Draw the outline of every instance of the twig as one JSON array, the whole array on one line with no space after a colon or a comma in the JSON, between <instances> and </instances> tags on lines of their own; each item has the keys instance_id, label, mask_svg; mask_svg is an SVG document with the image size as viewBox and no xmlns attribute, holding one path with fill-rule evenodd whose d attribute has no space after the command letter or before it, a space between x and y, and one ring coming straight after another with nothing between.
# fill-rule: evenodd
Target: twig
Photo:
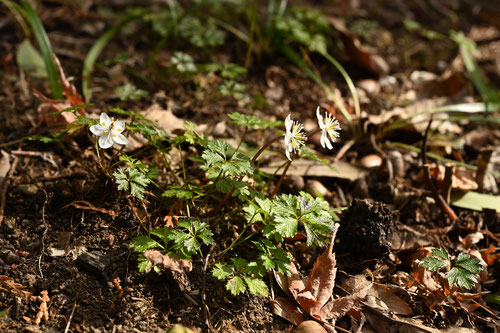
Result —
<instances>
[{"instance_id":1,"label":"twig","mask_svg":"<svg viewBox=\"0 0 500 333\"><path fill-rule=\"evenodd\" d=\"M24 142L25 138L20 138L22 139L17 139L12 141L0 144L0 148L3 147L5 147L17 144Z\"/></svg>"},{"instance_id":2,"label":"twig","mask_svg":"<svg viewBox=\"0 0 500 333\"><path fill-rule=\"evenodd\" d=\"M42 207L42 221L45 227L45 229L41 239L42 247L40 255L38 261L38 267L40 274L40 275L43 280L43 273L41 269L41 262L44 254L45 248L45 239L48 229L48 227L45 218L45 209L53 194L52 191L49 195L42 187L42 191L44 192L45 196L45 200Z\"/></svg>"},{"instance_id":3,"label":"twig","mask_svg":"<svg viewBox=\"0 0 500 333\"><path fill-rule=\"evenodd\" d=\"M132 202L129 196L128 195L126 196L130 209L131 207L132 212L137 219L140 223L144 229L145 230L147 231L148 230L141 218L140 218L138 214L137 209L133 203Z\"/></svg>"},{"instance_id":4,"label":"twig","mask_svg":"<svg viewBox=\"0 0 500 333\"><path fill-rule=\"evenodd\" d=\"M202 278L201 298L203 307L202 309L204 320L205 318L205 323L211 332L215 331L213 327L210 322L210 311L206 302L206 272L208 264L208 262L215 245L212 245L210 248L208 253L204 261L204 264L202 272L203 273Z\"/></svg>"},{"instance_id":5,"label":"twig","mask_svg":"<svg viewBox=\"0 0 500 333\"><path fill-rule=\"evenodd\" d=\"M493 149L490 147L484 148L486 149L481 150L478 160L478 162L476 174L476 181L478 185L478 191L481 192L483 191L484 183L484 178L487 168L488 165L493 152Z\"/></svg>"},{"instance_id":6,"label":"twig","mask_svg":"<svg viewBox=\"0 0 500 333\"><path fill-rule=\"evenodd\" d=\"M75 302L72 309L71 313L66 326L64 333L68 333L73 316L76 308L77 303Z\"/></svg>"},{"instance_id":7,"label":"twig","mask_svg":"<svg viewBox=\"0 0 500 333\"><path fill-rule=\"evenodd\" d=\"M421 154L422 165L425 165L426 163L426 150L428 134L433 120L433 115L431 114L430 118L425 131L424 136L422 141Z\"/></svg>"},{"instance_id":8,"label":"twig","mask_svg":"<svg viewBox=\"0 0 500 333\"><path fill-rule=\"evenodd\" d=\"M284 169L282 174L279 179L277 184L276 184L275 188L269 198L270 199L272 200L276 194L279 189L290 166L292 162L293 161L288 161Z\"/></svg>"},{"instance_id":9,"label":"twig","mask_svg":"<svg viewBox=\"0 0 500 333\"><path fill-rule=\"evenodd\" d=\"M430 167L428 164L424 164L425 179L434 197L443 211L452 221L453 222L457 219L457 215L455 213L451 208L446 202L444 198L440 195L432 180L430 172Z\"/></svg>"},{"instance_id":10,"label":"twig","mask_svg":"<svg viewBox=\"0 0 500 333\"><path fill-rule=\"evenodd\" d=\"M447 204L451 203L450 202L450 197L451 193L453 176L455 171L455 164L450 163L446 163L445 166L445 172L443 180L441 184L441 194L444 198Z\"/></svg>"}]
</instances>

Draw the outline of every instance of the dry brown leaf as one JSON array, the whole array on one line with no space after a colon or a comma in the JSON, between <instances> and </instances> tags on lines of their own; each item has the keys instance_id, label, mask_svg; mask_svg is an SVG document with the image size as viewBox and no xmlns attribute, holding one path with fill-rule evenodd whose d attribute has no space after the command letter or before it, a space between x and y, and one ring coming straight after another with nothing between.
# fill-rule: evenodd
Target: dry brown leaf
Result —
<instances>
[{"instance_id":1,"label":"dry brown leaf","mask_svg":"<svg viewBox=\"0 0 500 333\"><path fill-rule=\"evenodd\" d=\"M476 244L485 237L484 236L481 232L474 232L476 233L471 233L462 238L463 237L459 236L459 241L463 244L466 249L470 249L472 245Z\"/></svg>"},{"instance_id":2,"label":"dry brown leaf","mask_svg":"<svg viewBox=\"0 0 500 333\"><path fill-rule=\"evenodd\" d=\"M273 313L287 320L293 324L298 325L307 319L307 316L296 303L288 298L283 297L279 297L270 301L273 309Z\"/></svg>"},{"instance_id":3,"label":"dry brown leaf","mask_svg":"<svg viewBox=\"0 0 500 333\"><path fill-rule=\"evenodd\" d=\"M365 169L342 161L338 161L332 164L336 171L331 169L323 164L311 160L301 159L295 161L289 166L287 173L288 176L297 176L320 177L328 177L345 179L353 181L365 177L369 172ZM281 165L281 162L277 163L272 163L268 166L259 168L265 173L274 174ZM283 168L280 168L277 173L280 176L283 172Z\"/></svg>"},{"instance_id":4,"label":"dry brown leaf","mask_svg":"<svg viewBox=\"0 0 500 333\"><path fill-rule=\"evenodd\" d=\"M452 177L452 182L451 186L452 190L459 190L464 192L476 190L478 186L474 179L473 175L471 171L459 166L455 166L455 171ZM436 182L438 187L440 187L443 181L445 173L445 166L432 163L430 169L431 176ZM417 175L419 181L423 181L424 177L423 170Z\"/></svg>"},{"instance_id":5,"label":"dry brown leaf","mask_svg":"<svg viewBox=\"0 0 500 333\"><path fill-rule=\"evenodd\" d=\"M143 253L145 257L151 264L162 267L169 271L184 274L192 270L192 262L185 260L171 257L166 254L163 254L159 251L155 250L148 250Z\"/></svg>"},{"instance_id":6,"label":"dry brown leaf","mask_svg":"<svg viewBox=\"0 0 500 333\"><path fill-rule=\"evenodd\" d=\"M11 167L10 160L10 155L6 152L3 150L1 150L0 165L0 187L1 187L4 180L6 178L9 171Z\"/></svg>"},{"instance_id":7,"label":"dry brown leaf","mask_svg":"<svg viewBox=\"0 0 500 333\"><path fill-rule=\"evenodd\" d=\"M383 58L373 53L368 51L366 47L363 47L357 37L348 31L343 20L336 18L330 18L329 19L330 24L342 34L343 43L346 51L353 61L364 67L373 73L382 76L389 72L389 66Z\"/></svg>"},{"instance_id":8,"label":"dry brown leaf","mask_svg":"<svg viewBox=\"0 0 500 333\"><path fill-rule=\"evenodd\" d=\"M407 303L393 292L391 289L386 286L378 284L374 284L370 289L367 294L366 301L363 303L373 308L378 308L379 310L386 311L394 313L398 315L409 315L413 313L411 309Z\"/></svg>"}]
</instances>

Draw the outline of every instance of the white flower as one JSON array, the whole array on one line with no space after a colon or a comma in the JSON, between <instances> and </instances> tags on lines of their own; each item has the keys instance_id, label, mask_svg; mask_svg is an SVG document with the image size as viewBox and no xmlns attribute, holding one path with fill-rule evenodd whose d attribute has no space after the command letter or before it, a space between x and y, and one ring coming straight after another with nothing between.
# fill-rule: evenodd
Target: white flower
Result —
<instances>
[{"instance_id":1,"label":"white flower","mask_svg":"<svg viewBox=\"0 0 500 333\"><path fill-rule=\"evenodd\" d=\"M106 113L102 113L100 117L100 121L98 125L94 125L90 127L90 130L94 135L99 136L99 146L104 149L110 148L113 144L113 142L124 145L128 143L128 139L121 133L125 130L125 124L123 121L110 119Z\"/></svg>"},{"instance_id":2,"label":"white flower","mask_svg":"<svg viewBox=\"0 0 500 333\"><path fill-rule=\"evenodd\" d=\"M341 130L338 120L331 116L329 113L325 112L325 119L323 122L323 118L320 114L320 108L318 105L316 112L318 120L318 124L321 130L321 137L320 141L323 148L333 149L331 142L336 142L334 141L341 135L337 132Z\"/></svg>"},{"instance_id":3,"label":"white flower","mask_svg":"<svg viewBox=\"0 0 500 333\"><path fill-rule=\"evenodd\" d=\"M302 133L304 126L296 121L291 121L290 113L285 120L286 133L284 138L286 146L286 154L287 158L291 161L290 153L292 152L296 153L301 147L305 143L306 137L304 133Z\"/></svg>"}]
</instances>

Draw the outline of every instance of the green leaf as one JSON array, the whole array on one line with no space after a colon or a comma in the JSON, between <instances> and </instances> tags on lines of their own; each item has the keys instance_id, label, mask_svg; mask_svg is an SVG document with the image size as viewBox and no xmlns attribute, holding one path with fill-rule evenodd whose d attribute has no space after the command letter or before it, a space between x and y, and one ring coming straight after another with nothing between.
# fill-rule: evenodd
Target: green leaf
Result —
<instances>
[{"instance_id":1,"label":"green leaf","mask_svg":"<svg viewBox=\"0 0 500 333\"><path fill-rule=\"evenodd\" d=\"M30 75L36 78L47 78L47 73L44 61L40 53L34 48L29 39L25 39L19 46L16 55L16 59L18 67L22 69Z\"/></svg>"},{"instance_id":2,"label":"green leaf","mask_svg":"<svg viewBox=\"0 0 500 333\"><path fill-rule=\"evenodd\" d=\"M475 274L479 274L483 268L483 267L480 260L479 259L475 257L471 257L467 254L462 252L458 256L455 265L464 269L471 273Z\"/></svg>"},{"instance_id":3,"label":"green leaf","mask_svg":"<svg viewBox=\"0 0 500 333\"><path fill-rule=\"evenodd\" d=\"M449 261L449 255L447 251L443 248L438 248L440 249L432 249L432 254L444 260Z\"/></svg>"},{"instance_id":4,"label":"green leaf","mask_svg":"<svg viewBox=\"0 0 500 333\"><path fill-rule=\"evenodd\" d=\"M149 249L156 248L163 248L163 246L159 243L153 239L147 236L143 235L138 235L133 241L133 247L135 252L143 252Z\"/></svg>"},{"instance_id":5,"label":"green leaf","mask_svg":"<svg viewBox=\"0 0 500 333\"><path fill-rule=\"evenodd\" d=\"M53 55L54 55L51 44L45 29L37 13L33 9L27 1L23 1L22 5L26 11L27 19L31 25L43 58L51 87L52 93L54 99L62 99L62 87L59 81L59 71Z\"/></svg>"},{"instance_id":6,"label":"green leaf","mask_svg":"<svg viewBox=\"0 0 500 333\"><path fill-rule=\"evenodd\" d=\"M441 268L446 266L446 262L445 262L438 258L432 257L428 257L424 259L421 265L423 267L431 271L435 271Z\"/></svg>"},{"instance_id":7,"label":"green leaf","mask_svg":"<svg viewBox=\"0 0 500 333\"><path fill-rule=\"evenodd\" d=\"M231 266L226 264L218 263L215 266L215 267L212 272L212 275L218 279L220 280L224 280L230 276L232 275L233 271Z\"/></svg>"},{"instance_id":8,"label":"green leaf","mask_svg":"<svg viewBox=\"0 0 500 333\"><path fill-rule=\"evenodd\" d=\"M138 89L135 85L128 83L128 84L121 86L117 86L115 89L115 93L118 98L122 101L134 100L138 100L148 95L148 92L144 90L140 89Z\"/></svg>"},{"instance_id":9,"label":"green leaf","mask_svg":"<svg viewBox=\"0 0 500 333\"><path fill-rule=\"evenodd\" d=\"M457 207L479 211L481 211L485 208L495 210L500 213L500 196L496 195L480 193L472 191L468 191L462 196L457 195L453 195L451 199L451 204Z\"/></svg>"},{"instance_id":10,"label":"green leaf","mask_svg":"<svg viewBox=\"0 0 500 333\"><path fill-rule=\"evenodd\" d=\"M260 295L266 297L268 296L268 290L267 286L263 280L259 278L255 277L245 276L243 278L247 285L250 292L255 295Z\"/></svg>"},{"instance_id":11,"label":"green leaf","mask_svg":"<svg viewBox=\"0 0 500 333\"><path fill-rule=\"evenodd\" d=\"M195 237L189 237L184 243L185 248L190 252L196 252L200 247L200 245L198 241Z\"/></svg>"},{"instance_id":12,"label":"green leaf","mask_svg":"<svg viewBox=\"0 0 500 333\"><path fill-rule=\"evenodd\" d=\"M500 305L500 296L496 294L487 294L489 295L485 295L483 298L485 302L494 304L499 305Z\"/></svg>"},{"instance_id":13,"label":"green leaf","mask_svg":"<svg viewBox=\"0 0 500 333\"><path fill-rule=\"evenodd\" d=\"M462 268L458 267L453 267L446 275L446 277L451 285L457 285L461 287L466 289L470 289L477 283L477 279L475 275L468 271Z\"/></svg>"},{"instance_id":14,"label":"green leaf","mask_svg":"<svg viewBox=\"0 0 500 333\"><path fill-rule=\"evenodd\" d=\"M236 296L245 291L246 287L244 281L240 278L241 277L235 276L227 282L226 287L226 289L230 291L232 295Z\"/></svg>"},{"instance_id":15,"label":"green leaf","mask_svg":"<svg viewBox=\"0 0 500 333\"><path fill-rule=\"evenodd\" d=\"M231 258L231 260L237 271L239 271L247 267L248 265L248 261L242 258Z\"/></svg>"}]
</instances>

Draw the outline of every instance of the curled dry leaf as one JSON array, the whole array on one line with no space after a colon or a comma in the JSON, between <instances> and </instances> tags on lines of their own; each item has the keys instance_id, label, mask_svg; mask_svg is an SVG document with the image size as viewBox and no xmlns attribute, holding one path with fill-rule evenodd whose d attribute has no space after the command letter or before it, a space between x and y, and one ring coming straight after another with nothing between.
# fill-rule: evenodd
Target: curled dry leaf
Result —
<instances>
[{"instance_id":1,"label":"curled dry leaf","mask_svg":"<svg viewBox=\"0 0 500 333\"><path fill-rule=\"evenodd\" d=\"M335 235L333 235L330 244L323 254L319 257L314 265L309 277L305 281L301 279L293 262L290 266L292 272L291 277L287 278L279 273L276 274L278 283L283 290L296 301L296 303L289 299L281 298L272 301L273 308L273 312L295 324L299 323L306 319L306 313L323 324L328 331L333 332L334 327L330 320L336 320L344 315L357 303L365 297L367 292L371 288L371 283L365 280L366 283L353 289L353 294L329 302L330 298L332 297L336 274L336 262L333 247Z\"/></svg>"},{"instance_id":2,"label":"curled dry leaf","mask_svg":"<svg viewBox=\"0 0 500 333\"><path fill-rule=\"evenodd\" d=\"M169 271L184 274L192 270L192 263L189 261L181 259L171 257L166 254L162 254L160 251L154 250L148 250L143 253L145 257L150 263L150 264L159 266L164 268Z\"/></svg>"},{"instance_id":3,"label":"curled dry leaf","mask_svg":"<svg viewBox=\"0 0 500 333\"><path fill-rule=\"evenodd\" d=\"M383 285L377 284L373 284L369 290L367 294L366 300L364 304L370 307L379 309L379 310L388 312L393 313L397 315L404 315L404 316L412 314L412 310L406 302L398 296L388 287Z\"/></svg>"},{"instance_id":4,"label":"curled dry leaf","mask_svg":"<svg viewBox=\"0 0 500 333\"><path fill-rule=\"evenodd\" d=\"M10 159L10 155L2 149L0 152L1 153L0 160L0 187L1 187L4 180L6 178L9 171L11 167Z\"/></svg>"},{"instance_id":5,"label":"curled dry leaf","mask_svg":"<svg viewBox=\"0 0 500 333\"><path fill-rule=\"evenodd\" d=\"M471 233L467 235L463 238L460 235L459 238L460 242L463 244L466 249L470 249L472 245L476 244L485 237L483 235L481 232L474 232L476 233Z\"/></svg>"},{"instance_id":6,"label":"curled dry leaf","mask_svg":"<svg viewBox=\"0 0 500 333\"><path fill-rule=\"evenodd\" d=\"M451 186L453 190L459 190L465 192L474 190L478 188L477 183L473 179L472 172L466 169L459 166L455 166L455 171L452 177L452 182ZM430 169L429 168L432 179L436 181L439 187L443 181L445 173L445 166L432 163ZM417 178L422 182L424 178L424 174L422 169Z\"/></svg>"}]
</instances>

